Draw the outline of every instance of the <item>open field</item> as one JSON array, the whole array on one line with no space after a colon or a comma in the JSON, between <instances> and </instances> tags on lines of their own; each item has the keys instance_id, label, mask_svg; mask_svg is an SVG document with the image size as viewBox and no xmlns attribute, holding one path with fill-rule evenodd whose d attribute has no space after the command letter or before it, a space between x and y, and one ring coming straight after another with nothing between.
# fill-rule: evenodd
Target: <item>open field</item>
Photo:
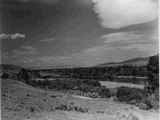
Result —
<instances>
[{"instance_id":1,"label":"open field","mask_svg":"<svg viewBox=\"0 0 160 120\"><path fill-rule=\"evenodd\" d=\"M2 80L2 120L158 120L158 112L154 111L148 111L140 110L136 107L131 105L119 103L120 102L115 102L110 99L104 99L100 98L94 99L95 98L86 99L85 97L81 97L75 96L71 94L55 91L44 90L32 87L21 82L15 80L5 79L6 80Z\"/></svg>"},{"instance_id":2,"label":"open field","mask_svg":"<svg viewBox=\"0 0 160 120\"><path fill-rule=\"evenodd\" d=\"M102 85L108 88L113 88L122 87L126 87L135 88L144 89L144 85L142 85L130 83L119 82L117 83L118 82L104 81L100 81L101 85Z\"/></svg>"}]
</instances>

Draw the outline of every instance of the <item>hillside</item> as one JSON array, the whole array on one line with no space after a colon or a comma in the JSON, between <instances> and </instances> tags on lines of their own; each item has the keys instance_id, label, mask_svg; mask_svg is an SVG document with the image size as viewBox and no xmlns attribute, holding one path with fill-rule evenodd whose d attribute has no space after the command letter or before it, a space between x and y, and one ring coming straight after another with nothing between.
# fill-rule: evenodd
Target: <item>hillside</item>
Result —
<instances>
[{"instance_id":1,"label":"hillside","mask_svg":"<svg viewBox=\"0 0 160 120\"><path fill-rule=\"evenodd\" d=\"M135 58L127 60L120 62L118 62L104 63L94 66L91 67L91 68L94 67L103 67L118 66L126 65L137 66L146 66L148 62L149 58L150 57L138 57L140 58ZM75 68L90 68L90 67L82 67L74 65L64 65L62 66L53 66L37 67L31 67L28 69L38 70L43 69L41 70L54 69L62 69L66 68L70 69ZM1 70L7 70L18 71L24 67L16 66L18 65L5 64L1 64L0 67Z\"/></svg>"},{"instance_id":2,"label":"hillside","mask_svg":"<svg viewBox=\"0 0 160 120\"><path fill-rule=\"evenodd\" d=\"M81 76L86 75L87 77L91 74L88 73L95 73L96 77L97 75L102 76L105 72L108 73L104 68L99 67L99 69L91 68L63 69L59 70L45 71L39 71L46 74L53 75L58 74L60 78L55 81L47 81L48 84L39 84L43 82L25 82L29 84L26 84L20 80L22 79L16 80L16 77L10 77L2 80L2 92L1 90L2 96L1 102L2 108L2 119L5 120L66 120L158 120L158 111L151 109L148 110L148 107L145 105L153 105L155 100L154 98L144 98L144 96L141 85L135 85L141 88L136 90L134 84L127 84L125 84L131 88L118 88L122 85L124 86L124 83L120 84L115 81L105 83L107 82L100 83L110 89L100 89L107 92L103 93L106 95L111 94L111 97L93 97L89 96L88 91L90 90L94 90L98 91L97 87L90 87L91 83L98 83L93 81L82 78L83 82L77 81L78 80L74 78L70 79L64 78L65 74L69 74L74 72ZM4 65L3 68L5 71L9 71L13 73L18 71L23 68L16 66L8 65ZM71 84L75 86L76 81L80 87L82 83L84 83L80 91L76 91L77 88L71 90L68 86L72 88ZM143 61L147 59L137 59L139 58L126 61L124 63L131 63L142 60ZM127 71L131 71L131 69L127 67L126 71L121 71L123 73ZM139 66L136 70L139 74ZM127 103L126 100L128 100L128 102L132 102L132 104ZM56 85L60 89L55 89ZM44 85L44 87L40 87L40 85ZM146 100L145 104L142 100ZM31 86L31 83L34 83L33 86ZM87 92L82 92L84 89ZM113 69L114 75L116 73ZM93 95L96 93L92 91ZM113 67L114 69L119 67ZM112 71L109 68L108 71ZM142 68L140 71L144 71ZM65 81L69 79L71 81ZM118 71L120 74L120 69ZM90 84L87 86L88 82ZM141 107L143 109L138 109ZM54 89L51 89L52 86ZM138 97L139 103L137 100Z\"/></svg>"},{"instance_id":3,"label":"hillside","mask_svg":"<svg viewBox=\"0 0 160 120\"><path fill-rule=\"evenodd\" d=\"M17 73L24 67L21 67L16 65L8 64L0 64L0 71L3 72L1 71L6 72L13 72Z\"/></svg>"},{"instance_id":4,"label":"hillside","mask_svg":"<svg viewBox=\"0 0 160 120\"><path fill-rule=\"evenodd\" d=\"M113 67L126 65L131 66L146 66L148 63L149 57L141 57L143 58L138 58L130 59L125 61L112 63L106 63L98 65L96 66L99 67L108 67L113 66Z\"/></svg>"},{"instance_id":5,"label":"hillside","mask_svg":"<svg viewBox=\"0 0 160 120\"><path fill-rule=\"evenodd\" d=\"M121 103L115 102L110 99L94 99L85 97L77 96L67 93L63 93L59 91L54 91L44 90L32 87L21 82L13 80L7 79L6 80L2 80L2 119L5 120L98 120L152 120L158 120L158 113L149 111L140 110L137 108L133 106ZM83 111L86 110L87 108L87 111Z\"/></svg>"}]
</instances>

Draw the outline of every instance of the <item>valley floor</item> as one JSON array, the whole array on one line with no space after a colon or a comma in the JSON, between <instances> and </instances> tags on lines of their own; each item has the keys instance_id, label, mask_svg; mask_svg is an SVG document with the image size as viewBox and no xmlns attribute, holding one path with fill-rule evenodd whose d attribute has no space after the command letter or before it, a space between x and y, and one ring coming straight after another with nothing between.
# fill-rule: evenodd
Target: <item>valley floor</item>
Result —
<instances>
[{"instance_id":1,"label":"valley floor","mask_svg":"<svg viewBox=\"0 0 160 120\"><path fill-rule=\"evenodd\" d=\"M11 80L5 79L6 80L2 80L2 120L158 120L158 112L156 111L148 111L140 110L134 106L133 106L112 101L111 99L95 99L79 96L75 96L71 94L59 92L60 91L51 91L34 88L23 83L15 80ZM64 105L69 106L67 105L77 106L89 110L86 112L80 112L73 110L65 110L55 109L62 105Z\"/></svg>"}]
</instances>

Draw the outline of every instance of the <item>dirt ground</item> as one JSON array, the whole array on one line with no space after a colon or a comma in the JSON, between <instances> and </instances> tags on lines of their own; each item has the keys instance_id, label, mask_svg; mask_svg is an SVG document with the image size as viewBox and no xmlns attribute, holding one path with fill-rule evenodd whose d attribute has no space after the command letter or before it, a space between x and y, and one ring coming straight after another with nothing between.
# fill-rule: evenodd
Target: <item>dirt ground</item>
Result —
<instances>
[{"instance_id":1,"label":"dirt ground","mask_svg":"<svg viewBox=\"0 0 160 120\"><path fill-rule=\"evenodd\" d=\"M51 91L34 88L23 83L18 81L12 80L2 80L2 120L158 120L158 112L156 111L148 111L140 110L134 106L129 105L116 102L112 101L112 99L95 99L78 96L71 95L56 91ZM56 107L61 105L63 104L67 105L71 104L73 104L76 106L81 106L79 107L88 109L88 112L79 112L72 110L73 111L57 110Z\"/></svg>"}]
</instances>

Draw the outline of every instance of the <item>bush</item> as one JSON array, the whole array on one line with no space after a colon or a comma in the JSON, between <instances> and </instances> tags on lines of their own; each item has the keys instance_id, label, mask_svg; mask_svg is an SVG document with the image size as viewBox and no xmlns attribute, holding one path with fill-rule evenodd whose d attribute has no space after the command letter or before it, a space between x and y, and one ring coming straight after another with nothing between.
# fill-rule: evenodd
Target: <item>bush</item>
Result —
<instances>
[{"instance_id":1,"label":"bush","mask_svg":"<svg viewBox=\"0 0 160 120\"><path fill-rule=\"evenodd\" d=\"M57 79L58 80L48 81L50 80L39 81L31 80L27 82L29 84L33 86L38 87L50 89L63 90L77 90L81 91L81 92L89 97L101 97L106 98L104 97L109 97L111 96L110 91L110 90L103 86L101 86L99 82L94 80L75 80Z\"/></svg>"},{"instance_id":2,"label":"bush","mask_svg":"<svg viewBox=\"0 0 160 120\"><path fill-rule=\"evenodd\" d=\"M57 110L68 111L69 111L84 112L82 113L88 112L88 109L87 108L83 108L79 106L75 106L74 104L65 105L67 104L62 104L54 108Z\"/></svg>"},{"instance_id":3,"label":"bush","mask_svg":"<svg viewBox=\"0 0 160 120\"><path fill-rule=\"evenodd\" d=\"M82 80L82 84L83 83L90 86L97 87L102 85L96 80Z\"/></svg>"},{"instance_id":4,"label":"bush","mask_svg":"<svg viewBox=\"0 0 160 120\"><path fill-rule=\"evenodd\" d=\"M146 87L148 92L150 93L154 93L155 90L159 88L159 61L158 56L159 55L150 57L149 62L147 67L148 71L148 86Z\"/></svg>"},{"instance_id":5,"label":"bush","mask_svg":"<svg viewBox=\"0 0 160 120\"><path fill-rule=\"evenodd\" d=\"M121 102L125 102L131 104L133 104L137 106L141 109L146 109L144 110L153 109L158 109L159 107L159 92L157 88L154 93L151 94L147 94L146 91L134 88L120 87L121 88L117 88L117 100Z\"/></svg>"},{"instance_id":6,"label":"bush","mask_svg":"<svg viewBox=\"0 0 160 120\"><path fill-rule=\"evenodd\" d=\"M28 71L24 69L21 69L21 70L18 74L17 76L19 81L22 81L28 83L30 78Z\"/></svg>"},{"instance_id":7,"label":"bush","mask_svg":"<svg viewBox=\"0 0 160 120\"><path fill-rule=\"evenodd\" d=\"M87 92L91 91L93 88L93 87L86 84L80 84L82 85L78 86L80 91Z\"/></svg>"},{"instance_id":8,"label":"bush","mask_svg":"<svg viewBox=\"0 0 160 120\"><path fill-rule=\"evenodd\" d=\"M119 87L118 89L117 87L117 99L122 102L125 102L134 104L138 102L142 101L143 97L145 97L145 92L142 90L134 88L123 87Z\"/></svg>"},{"instance_id":9,"label":"bush","mask_svg":"<svg viewBox=\"0 0 160 120\"><path fill-rule=\"evenodd\" d=\"M148 95L144 101L145 105L146 103L149 108L158 109L159 107L159 91L157 88L154 93Z\"/></svg>"},{"instance_id":10,"label":"bush","mask_svg":"<svg viewBox=\"0 0 160 120\"><path fill-rule=\"evenodd\" d=\"M35 112L35 108L34 107L30 107L30 112Z\"/></svg>"},{"instance_id":11,"label":"bush","mask_svg":"<svg viewBox=\"0 0 160 120\"><path fill-rule=\"evenodd\" d=\"M3 73L1 77L1 78L5 79L9 78L9 74L7 73Z\"/></svg>"},{"instance_id":12,"label":"bush","mask_svg":"<svg viewBox=\"0 0 160 120\"><path fill-rule=\"evenodd\" d=\"M97 90L97 92L98 92L100 97L106 98L107 97L111 97L111 93L109 89L103 86L101 88L100 86Z\"/></svg>"},{"instance_id":13,"label":"bush","mask_svg":"<svg viewBox=\"0 0 160 120\"><path fill-rule=\"evenodd\" d=\"M50 89L65 90L72 90L76 88L76 90L80 90L84 92L87 92L94 89L95 87L100 86L100 83L98 81L92 80L68 80L64 79L66 80L60 80L48 81L46 80L41 82L43 88L44 87L46 86Z\"/></svg>"}]
</instances>

